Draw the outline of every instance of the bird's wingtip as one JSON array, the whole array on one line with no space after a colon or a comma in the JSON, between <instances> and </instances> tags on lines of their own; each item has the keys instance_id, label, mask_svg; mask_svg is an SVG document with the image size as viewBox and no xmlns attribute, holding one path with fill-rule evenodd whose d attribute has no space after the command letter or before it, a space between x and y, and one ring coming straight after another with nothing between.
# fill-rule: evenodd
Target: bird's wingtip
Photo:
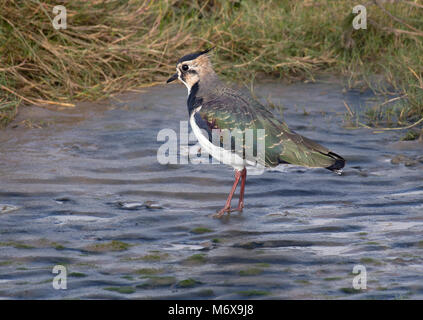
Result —
<instances>
[{"instance_id":1,"label":"bird's wingtip","mask_svg":"<svg viewBox=\"0 0 423 320\"><path fill-rule=\"evenodd\" d=\"M342 175L343 169L346 163L346 160L342 157L330 151L328 155L336 161L330 166L325 168L339 175Z\"/></svg>"}]
</instances>

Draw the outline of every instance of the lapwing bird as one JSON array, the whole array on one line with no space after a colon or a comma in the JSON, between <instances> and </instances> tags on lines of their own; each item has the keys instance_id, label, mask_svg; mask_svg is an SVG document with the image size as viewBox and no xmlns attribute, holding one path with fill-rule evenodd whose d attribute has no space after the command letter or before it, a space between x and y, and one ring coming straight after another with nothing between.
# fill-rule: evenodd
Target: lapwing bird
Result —
<instances>
[{"instance_id":1,"label":"lapwing bird","mask_svg":"<svg viewBox=\"0 0 423 320\"><path fill-rule=\"evenodd\" d=\"M202 149L220 162L232 166L235 171L235 180L225 205L215 216L220 218L225 212L242 211L244 206L244 192L247 173L247 169L260 165L266 168L271 168L283 164L288 164L314 168L325 168L341 175L342 169L345 165L345 160L340 156L317 143L290 130L286 124L274 116L274 114L249 95L230 88L221 82L212 67L210 58L207 54L211 49L190 54L178 59L176 67L176 73L168 79L167 83L178 79L188 88L188 97L187 104L190 125ZM230 143L222 143L222 138L216 139L212 137L215 131L219 132L226 131L244 134L241 147L234 147L234 138L230 137ZM231 201L240 180L241 186L238 205L237 209L231 209ZM246 134L248 130L253 131L253 144L247 143ZM259 154L259 143L262 143L264 152Z\"/></svg>"}]
</instances>

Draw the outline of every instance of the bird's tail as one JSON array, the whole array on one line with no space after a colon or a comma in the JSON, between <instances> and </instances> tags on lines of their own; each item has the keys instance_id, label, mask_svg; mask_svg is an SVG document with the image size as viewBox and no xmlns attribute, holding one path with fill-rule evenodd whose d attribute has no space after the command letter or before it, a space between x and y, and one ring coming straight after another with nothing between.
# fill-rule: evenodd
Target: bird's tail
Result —
<instances>
[{"instance_id":1,"label":"bird's tail","mask_svg":"<svg viewBox=\"0 0 423 320\"><path fill-rule=\"evenodd\" d=\"M291 135L291 139L285 141L283 152L279 155L278 159L279 163L288 163L308 167L318 167L325 168L338 174L341 174L346 162L344 158L313 141L305 137L298 135Z\"/></svg>"}]
</instances>

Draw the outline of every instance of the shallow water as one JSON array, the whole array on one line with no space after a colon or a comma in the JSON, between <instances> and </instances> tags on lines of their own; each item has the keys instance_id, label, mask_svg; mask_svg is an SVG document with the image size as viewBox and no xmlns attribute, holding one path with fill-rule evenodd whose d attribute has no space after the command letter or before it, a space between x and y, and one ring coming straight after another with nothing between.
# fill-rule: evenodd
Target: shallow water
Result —
<instances>
[{"instance_id":1,"label":"shallow water","mask_svg":"<svg viewBox=\"0 0 423 320\"><path fill-rule=\"evenodd\" d=\"M285 106L284 118L294 130L323 144L348 160L344 175L338 176L322 169L291 168L248 177L246 187L246 206L242 214L234 213L221 219L214 219L210 216L222 207L232 184L233 170L223 165L205 164L182 164L160 165L157 160L157 133L164 128L179 130L179 121L187 121L185 88L179 85L156 87L96 105L82 104L73 111L52 112L34 107L23 113L45 129L28 129L18 122L18 128L9 127L0 134L0 298L49 299L56 298L173 298L336 299L423 299L423 201L422 145L414 142L397 143L401 133L389 132L374 134L365 129L351 130L345 128L343 99L356 110L373 96L369 93L343 92L339 83L323 83L286 85L275 83L260 84L256 89L259 96ZM54 265L65 265L67 272L67 290L57 290L52 287ZM357 290L352 289L353 269L357 265L365 266L367 273L367 289Z\"/></svg>"}]
</instances>

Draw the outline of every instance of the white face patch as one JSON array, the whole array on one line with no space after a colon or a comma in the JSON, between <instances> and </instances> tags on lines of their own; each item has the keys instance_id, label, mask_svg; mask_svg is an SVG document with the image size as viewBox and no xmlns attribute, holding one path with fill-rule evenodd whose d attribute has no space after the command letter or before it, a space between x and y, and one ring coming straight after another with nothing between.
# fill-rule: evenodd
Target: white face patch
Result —
<instances>
[{"instance_id":1,"label":"white face patch","mask_svg":"<svg viewBox=\"0 0 423 320\"><path fill-rule=\"evenodd\" d=\"M198 73L194 73L186 72L189 70L196 70L197 65L187 61L187 62L180 63L178 64L176 69L178 74L178 79L187 87L189 96L191 89L193 85L199 81L199 77ZM187 65L189 69L185 71L182 71L182 67L183 65ZM182 74L184 74L184 79L182 78Z\"/></svg>"},{"instance_id":2,"label":"white face patch","mask_svg":"<svg viewBox=\"0 0 423 320\"><path fill-rule=\"evenodd\" d=\"M189 95L191 90L191 86L190 86L183 80L182 80L181 76L181 72L178 70L177 69L178 75L178 79L187 87L188 91L188 95Z\"/></svg>"}]
</instances>

